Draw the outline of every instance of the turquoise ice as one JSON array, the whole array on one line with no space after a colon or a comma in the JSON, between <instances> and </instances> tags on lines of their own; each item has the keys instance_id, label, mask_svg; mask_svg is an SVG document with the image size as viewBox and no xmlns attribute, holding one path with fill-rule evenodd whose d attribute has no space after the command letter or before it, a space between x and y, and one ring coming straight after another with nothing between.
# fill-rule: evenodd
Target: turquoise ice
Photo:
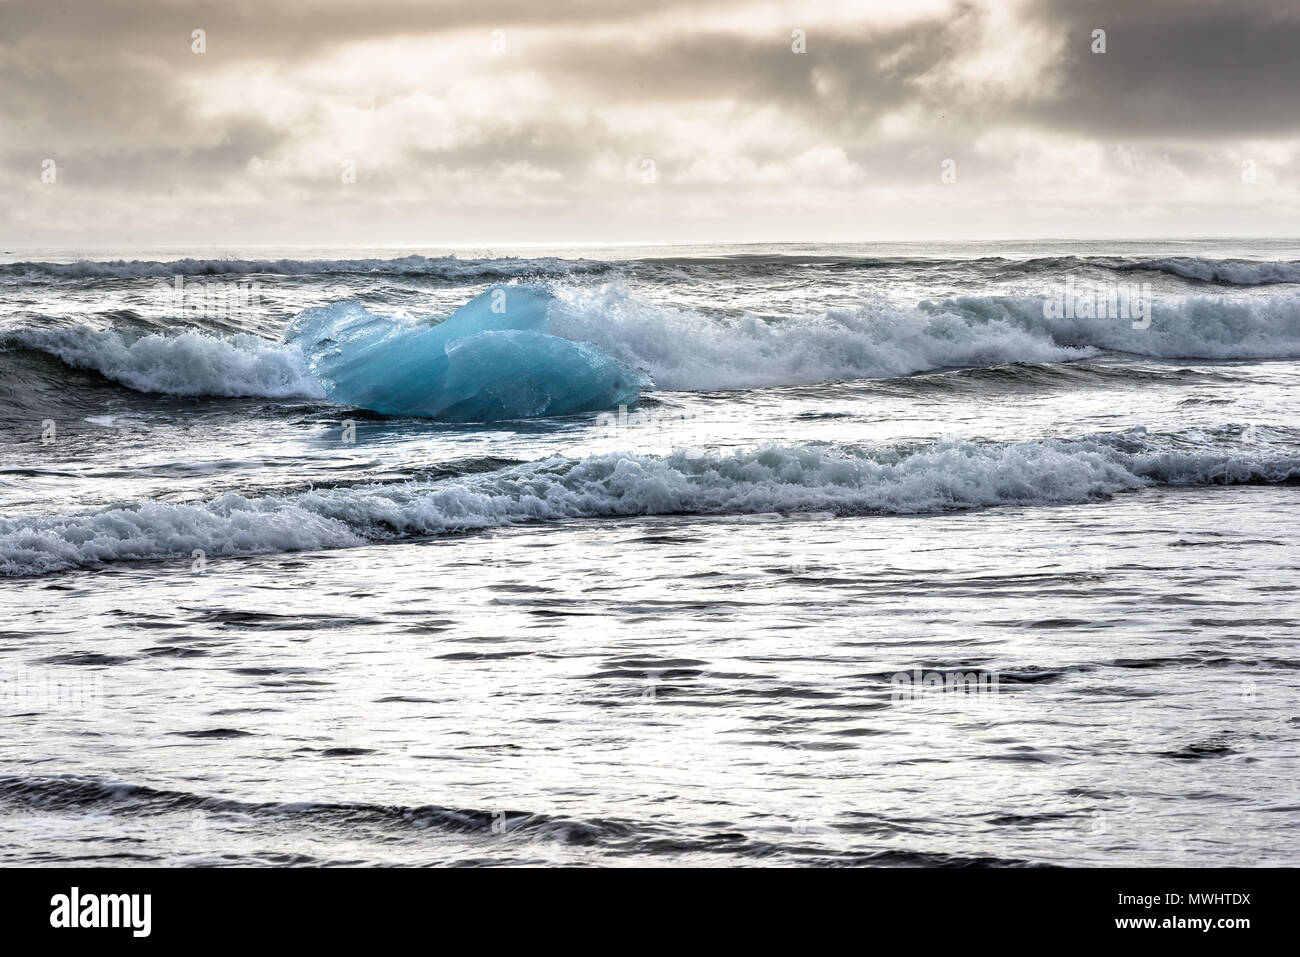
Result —
<instances>
[{"instance_id":1,"label":"turquoise ice","mask_svg":"<svg viewBox=\"0 0 1300 957\"><path fill-rule=\"evenodd\" d=\"M413 415L455 422L489 421L597 411L635 403L649 378L589 345L549 335L549 311L554 297L546 289L527 285L495 285L442 321L376 316L354 301L303 310L292 322L283 341L299 346L330 401L392 415Z\"/></svg>"}]
</instances>

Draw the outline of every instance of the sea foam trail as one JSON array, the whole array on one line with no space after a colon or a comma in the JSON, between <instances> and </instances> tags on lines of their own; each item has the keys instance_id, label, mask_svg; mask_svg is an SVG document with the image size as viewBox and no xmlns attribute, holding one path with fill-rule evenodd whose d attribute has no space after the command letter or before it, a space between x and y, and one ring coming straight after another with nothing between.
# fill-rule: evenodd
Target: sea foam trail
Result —
<instances>
[{"instance_id":1,"label":"sea foam trail","mask_svg":"<svg viewBox=\"0 0 1300 957\"><path fill-rule=\"evenodd\" d=\"M959 441L871 450L775 446L723 455L679 453L663 457L610 453L577 460L558 458L445 481L315 490L293 495L250 498L231 493L201 504L141 503L138 507L0 521L0 574L29 575L97 565L118 560L186 558L200 548L210 557L339 548L400 538L456 532L530 521L667 514L741 514L812 510L846 514L886 513L909 514L994 506L1078 503L1154 484L1284 483L1300 481L1300 455L1261 452L1250 456L1228 450L1176 451L1172 443L1148 441L1141 430L1079 439L987 444Z\"/></svg>"},{"instance_id":2,"label":"sea foam trail","mask_svg":"<svg viewBox=\"0 0 1300 957\"><path fill-rule=\"evenodd\" d=\"M400 276L426 276L451 280L495 280L535 276L556 276L605 270L609 264L590 260L569 260L550 257L531 259L520 258L460 259L454 256L430 257L412 255L393 259L292 260L186 259L168 262L132 260L102 261L79 260L73 263L21 262L0 265L0 277L80 279L132 279L147 278L170 279L176 276L235 276L256 274L294 276L342 274L376 274Z\"/></svg>"}]
</instances>

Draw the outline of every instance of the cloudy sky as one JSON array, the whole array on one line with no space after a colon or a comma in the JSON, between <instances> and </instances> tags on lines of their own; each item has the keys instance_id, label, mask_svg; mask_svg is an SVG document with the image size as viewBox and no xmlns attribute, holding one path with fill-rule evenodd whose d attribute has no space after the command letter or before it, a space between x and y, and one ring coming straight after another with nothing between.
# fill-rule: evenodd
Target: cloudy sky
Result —
<instances>
[{"instance_id":1,"label":"cloudy sky","mask_svg":"<svg viewBox=\"0 0 1300 957\"><path fill-rule=\"evenodd\" d=\"M0 244L33 245L468 244L1270 235L1294 235L1300 218L1300 6L1290 0L575 0L0 0ZM1105 53L1094 52L1094 30L1104 30Z\"/></svg>"}]
</instances>

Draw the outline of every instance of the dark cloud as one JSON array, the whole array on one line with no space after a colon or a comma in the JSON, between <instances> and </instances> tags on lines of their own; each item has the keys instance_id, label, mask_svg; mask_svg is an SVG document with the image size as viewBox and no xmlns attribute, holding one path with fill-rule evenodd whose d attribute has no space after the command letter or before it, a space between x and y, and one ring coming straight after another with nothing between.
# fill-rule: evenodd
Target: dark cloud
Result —
<instances>
[{"instance_id":1,"label":"dark cloud","mask_svg":"<svg viewBox=\"0 0 1300 957\"><path fill-rule=\"evenodd\" d=\"M1300 6L1285 0L1097 0L1085 4L1072 0L1040 0L1033 15L1067 37L1061 68L1060 96L1025 112L1035 122L1086 133L1152 139L1169 136L1199 138L1284 135L1300 128L1296 98L1300 85ZM1106 30L1106 53L1091 53L1092 30Z\"/></svg>"},{"instance_id":2,"label":"dark cloud","mask_svg":"<svg viewBox=\"0 0 1300 957\"><path fill-rule=\"evenodd\" d=\"M919 97L913 81L943 64L958 41L945 17L902 28L872 31L861 29L809 36L806 54L792 54L790 34L775 31L768 37L711 32L682 32L669 37L618 48L577 38L567 48L544 51L535 61L546 73L575 88L593 90L614 101L650 102L731 99L757 106L774 106L813 113L826 125L850 128Z\"/></svg>"}]
</instances>

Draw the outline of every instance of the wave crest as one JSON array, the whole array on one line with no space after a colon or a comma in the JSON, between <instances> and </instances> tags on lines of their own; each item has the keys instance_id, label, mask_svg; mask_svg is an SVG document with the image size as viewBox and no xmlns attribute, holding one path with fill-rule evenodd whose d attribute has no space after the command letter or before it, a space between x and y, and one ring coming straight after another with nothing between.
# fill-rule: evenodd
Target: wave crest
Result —
<instances>
[{"instance_id":1,"label":"wave crest","mask_svg":"<svg viewBox=\"0 0 1300 957\"><path fill-rule=\"evenodd\" d=\"M275 398L323 398L324 390L308 369L300 349L246 334L218 337L191 330L173 334L155 333L134 337L117 331L76 327L63 329L14 331L7 338L11 343L51 355L74 367L91 370L136 391L183 396L245 396Z\"/></svg>"},{"instance_id":2,"label":"wave crest","mask_svg":"<svg viewBox=\"0 0 1300 957\"><path fill-rule=\"evenodd\" d=\"M1248 286L1270 284L1300 283L1300 263L1284 261L1260 261L1236 259L1211 259L1196 257L1173 257L1164 259L1140 261L1126 268L1151 270L1201 282Z\"/></svg>"},{"instance_id":3,"label":"wave crest","mask_svg":"<svg viewBox=\"0 0 1300 957\"><path fill-rule=\"evenodd\" d=\"M673 391L738 389L898 376L946 368L991 366L1017 362L1057 362L1087 357L1103 349L1159 358L1279 358L1300 356L1300 297L1276 297L1266 300L1231 301L1218 297L1188 297L1154 302L1150 328L1137 330L1127 319L1046 319L1041 298L1029 296L970 296L903 306L885 300L795 317L709 317L692 310L643 301L620 283L561 290L552 312L552 331L567 338L589 341L629 366L647 369L659 388Z\"/></svg>"},{"instance_id":4,"label":"wave crest","mask_svg":"<svg viewBox=\"0 0 1300 957\"><path fill-rule=\"evenodd\" d=\"M150 503L96 512L0 521L0 574L27 576L123 560L186 558L197 548L213 557L338 548L391 539L466 531L530 521L667 514L742 514L823 510L839 514L911 514L1007 505L1047 505L1079 503L1154 484L1202 485L1300 482L1300 455L1271 452L1248 455L1232 449L1179 450L1177 441L1151 440L1141 430L1076 439L990 444L953 440L927 445L861 449L773 446L728 454L598 455L576 460L560 458L442 481L315 490L289 496L245 497L231 493L201 504Z\"/></svg>"}]
</instances>

